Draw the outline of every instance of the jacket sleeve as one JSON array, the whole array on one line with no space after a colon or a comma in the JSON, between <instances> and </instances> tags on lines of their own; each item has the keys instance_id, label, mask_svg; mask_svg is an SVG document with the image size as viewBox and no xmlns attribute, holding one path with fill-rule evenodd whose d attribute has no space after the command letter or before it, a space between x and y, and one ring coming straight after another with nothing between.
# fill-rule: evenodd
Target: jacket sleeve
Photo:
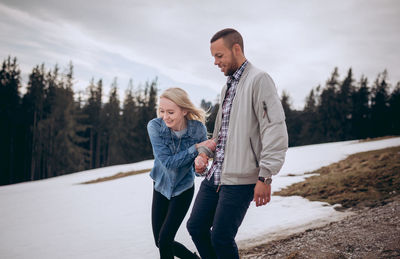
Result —
<instances>
[{"instance_id":1,"label":"jacket sleeve","mask_svg":"<svg viewBox=\"0 0 400 259\"><path fill-rule=\"evenodd\" d=\"M213 138L217 139L220 129L221 125L222 113L222 109L223 99L224 99L227 88L227 85L223 85L225 86L222 88L218 103L219 103L218 110L215 121L213 133Z\"/></svg>"},{"instance_id":2,"label":"jacket sleeve","mask_svg":"<svg viewBox=\"0 0 400 259\"><path fill-rule=\"evenodd\" d=\"M200 153L204 153L210 158L214 157L214 152L209 149L209 148L205 146L201 146L197 148L199 154ZM203 123L202 126L199 130L200 130L199 137L200 135L200 142L207 140L207 129L205 125Z\"/></svg>"},{"instance_id":3,"label":"jacket sleeve","mask_svg":"<svg viewBox=\"0 0 400 259\"><path fill-rule=\"evenodd\" d=\"M207 140L207 130L206 126L202 123L201 124L201 128L199 129L200 141L198 142L202 142L206 140ZM202 176L202 174L197 174L199 173L195 172L195 168L194 162L192 166L194 172L196 176ZM198 151L198 153L201 153L201 149L199 146Z\"/></svg>"},{"instance_id":4,"label":"jacket sleeve","mask_svg":"<svg viewBox=\"0 0 400 259\"><path fill-rule=\"evenodd\" d=\"M283 165L288 147L288 137L285 119L284 111L275 86L273 81L267 73L260 73L255 79L253 86L253 107L259 123L259 128L261 137L262 147L260 158L260 171L259 175L263 177L269 177L278 173Z\"/></svg>"},{"instance_id":5,"label":"jacket sleeve","mask_svg":"<svg viewBox=\"0 0 400 259\"><path fill-rule=\"evenodd\" d=\"M154 119L148 123L147 128L150 140L152 145L154 157L159 160L164 167L168 169L176 169L187 165L193 162L198 153L196 149L195 145L193 145L186 150L181 151L175 154L173 154L164 141L160 136L159 131L160 133L160 126Z\"/></svg>"},{"instance_id":6,"label":"jacket sleeve","mask_svg":"<svg viewBox=\"0 0 400 259\"><path fill-rule=\"evenodd\" d=\"M207 130L206 126L202 123L200 124L200 128L199 132L200 130L199 136L200 134L200 142L202 142L206 140L207 140Z\"/></svg>"}]
</instances>

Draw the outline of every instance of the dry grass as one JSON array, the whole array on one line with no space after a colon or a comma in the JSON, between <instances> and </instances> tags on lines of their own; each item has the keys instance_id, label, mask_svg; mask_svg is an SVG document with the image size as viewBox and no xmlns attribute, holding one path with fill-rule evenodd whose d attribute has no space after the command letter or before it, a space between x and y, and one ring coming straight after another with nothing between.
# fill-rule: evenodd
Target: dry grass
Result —
<instances>
[{"instance_id":1,"label":"dry grass","mask_svg":"<svg viewBox=\"0 0 400 259\"><path fill-rule=\"evenodd\" d=\"M313 201L324 201L332 204L341 204L344 208L365 206L372 207L385 204L390 198L400 193L400 147L394 147L380 150L365 152L354 154L341 161L311 172L318 175L307 178L304 182L294 184L274 194L275 195L285 196L298 195Z\"/></svg>"},{"instance_id":2,"label":"dry grass","mask_svg":"<svg viewBox=\"0 0 400 259\"><path fill-rule=\"evenodd\" d=\"M140 170L127 172L122 173L122 172L116 174L111 176L100 178L93 180L81 183L84 184L91 184L96 183L113 180L133 175L149 172L152 169L142 169L144 170Z\"/></svg>"},{"instance_id":3,"label":"dry grass","mask_svg":"<svg viewBox=\"0 0 400 259\"><path fill-rule=\"evenodd\" d=\"M397 136L383 136L381 137L370 138L362 139L361 139L357 142L362 142L360 143L365 142L374 141L388 139L396 137L399 137Z\"/></svg>"}]
</instances>

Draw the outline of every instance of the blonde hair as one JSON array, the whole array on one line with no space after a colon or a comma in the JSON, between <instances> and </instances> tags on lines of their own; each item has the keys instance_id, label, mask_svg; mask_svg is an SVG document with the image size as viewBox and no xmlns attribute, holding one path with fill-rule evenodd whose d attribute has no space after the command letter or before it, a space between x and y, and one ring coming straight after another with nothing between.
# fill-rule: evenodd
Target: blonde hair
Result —
<instances>
[{"instance_id":1,"label":"blonde hair","mask_svg":"<svg viewBox=\"0 0 400 259\"><path fill-rule=\"evenodd\" d=\"M189 98L188 94L183 89L179 88L167 88L160 96L160 98L166 98L172 101L173 102L182 109L186 111L187 113L185 116L186 119L191 120L197 120L203 123L204 125L206 117L206 113L203 109L199 108L198 108L193 104ZM157 114L159 118L159 113L159 109L157 109Z\"/></svg>"}]
</instances>

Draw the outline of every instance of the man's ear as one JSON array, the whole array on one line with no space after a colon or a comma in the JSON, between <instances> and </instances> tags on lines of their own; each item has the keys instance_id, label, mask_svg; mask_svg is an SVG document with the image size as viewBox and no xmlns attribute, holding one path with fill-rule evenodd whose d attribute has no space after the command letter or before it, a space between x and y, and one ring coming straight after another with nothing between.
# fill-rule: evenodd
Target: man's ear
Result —
<instances>
[{"instance_id":1,"label":"man's ear","mask_svg":"<svg viewBox=\"0 0 400 259\"><path fill-rule=\"evenodd\" d=\"M243 52L239 44L237 43L236 43L231 47L233 48L233 52L234 52L236 56L239 55L243 55Z\"/></svg>"}]
</instances>

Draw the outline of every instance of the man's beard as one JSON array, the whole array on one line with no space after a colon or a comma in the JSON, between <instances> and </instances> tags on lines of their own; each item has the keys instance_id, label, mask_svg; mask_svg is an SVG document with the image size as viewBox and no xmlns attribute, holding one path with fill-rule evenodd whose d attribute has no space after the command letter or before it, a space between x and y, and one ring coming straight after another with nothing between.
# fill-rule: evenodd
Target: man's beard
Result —
<instances>
[{"instance_id":1,"label":"man's beard","mask_svg":"<svg viewBox=\"0 0 400 259\"><path fill-rule=\"evenodd\" d=\"M232 76L238 68L237 66L237 62L236 58L232 55L232 61L225 74L225 76Z\"/></svg>"}]
</instances>

